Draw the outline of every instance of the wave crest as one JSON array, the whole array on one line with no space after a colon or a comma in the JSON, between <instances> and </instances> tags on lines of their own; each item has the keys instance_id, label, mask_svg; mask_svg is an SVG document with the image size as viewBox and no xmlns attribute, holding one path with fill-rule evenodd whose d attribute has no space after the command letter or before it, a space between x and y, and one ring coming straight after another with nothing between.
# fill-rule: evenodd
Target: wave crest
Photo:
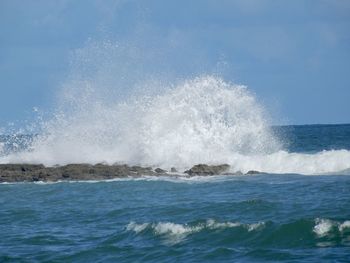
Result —
<instances>
[{"instance_id":1,"label":"wave crest","mask_svg":"<svg viewBox=\"0 0 350 263\"><path fill-rule=\"evenodd\" d=\"M347 221L341 222L335 221L328 219L317 218L315 221L315 225L313 229L313 232L320 238L325 237L333 232L339 232L340 234L344 234L345 232L350 231L350 221L346 220Z\"/></svg>"},{"instance_id":2,"label":"wave crest","mask_svg":"<svg viewBox=\"0 0 350 263\"><path fill-rule=\"evenodd\" d=\"M165 236L169 242L174 243L180 242L188 236L188 235L200 232L204 230L223 230L229 228L237 228L239 227L248 232L255 231L263 228L265 224L264 222L261 222L249 224L245 224L238 222L218 222L212 219L208 219L205 223L189 224L181 224L170 222L146 223L138 224L132 221L126 226L126 230L136 232L134 233L139 234L145 231L150 230L157 236Z\"/></svg>"},{"instance_id":3,"label":"wave crest","mask_svg":"<svg viewBox=\"0 0 350 263\"><path fill-rule=\"evenodd\" d=\"M272 244L284 247L289 247L293 244L299 244L301 240L308 240L309 244L313 244L318 247L331 246L335 246L338 244L349 245L350 224L350 220L340 221L327 219L317 218L313 220L305 219L301 219L287 223L279 223L270 221L264 222L249 223L233 222L221 222L211 219L204 221L184 224L169 222L144 223L138 224L134 222L130 222L125 228L125 230L142 236L146 236L150 235L154 237L163 239L167 243L171 245L182 242L187 238L191 238L195 235L205 234L207 236L211 236L214 240L217 232L221 232L218 240L222 241L222 235L224 232L228 239L233 241L239 239L248 240L253 236L265 244ZM289 235L293 229L293 235Z\"/></svg>"}]
</instances>

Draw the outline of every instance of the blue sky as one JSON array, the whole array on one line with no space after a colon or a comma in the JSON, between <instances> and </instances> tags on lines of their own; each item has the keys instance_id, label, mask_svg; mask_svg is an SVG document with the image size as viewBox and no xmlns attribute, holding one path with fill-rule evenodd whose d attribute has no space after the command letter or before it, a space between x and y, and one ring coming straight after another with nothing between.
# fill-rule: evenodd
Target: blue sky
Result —
<instances>
[{"instance_id":1,"label":"blue sky","mask_svg":"<svg viewBox=\"0 0 350 263\"><path fill-rule=\"evenodd\" d=\"M303 124L308 123L350 123L350 1L344 0L293 1L259 0L217 1L213 0L191 1L180 0L176 1L152 0L139 1L133 0L25 0L0 0L0 126L5 126L10 122L22 121L31 117L33 107L37 107L44 111L52 109L54 101L54 94L66 80L72 69L72 54L92 41L96 42L115 41L124 45L137 46L145 58L139 61L142 65L139 70L152 68L153 72L165 70L175 76L184 77L213 72L219 72L228 80L247 85L270 111L275 119L275 123Z\"/></svg>"}]
</instances>

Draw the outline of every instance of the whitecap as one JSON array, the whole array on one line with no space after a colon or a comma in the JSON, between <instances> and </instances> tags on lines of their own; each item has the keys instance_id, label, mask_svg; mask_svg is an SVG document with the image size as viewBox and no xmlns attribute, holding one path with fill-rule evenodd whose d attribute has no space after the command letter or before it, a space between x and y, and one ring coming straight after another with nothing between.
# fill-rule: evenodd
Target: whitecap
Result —
<instances>
[{"instance_id":1,"label":"whitecap","mask_svg":"<svg viewBox=\"0 0 350 263\"><path fill-rule=\"evenodd\" d=\"M340 232L345 232L346 230L350 230L350 221L344 221L343 223L339 224L339 227L338 228Z\"/></svg>"},{"instance_id":2,"label":"whitecap","mask_svg":"<svg viewBox=\"0 0 350 263\"><path fill-rule=\"evenodd\" d=\"M265 222L257 222L259 223L248 224L247 227L249 232L261 229L264 227L265 227Z\"/></svg>"},{"instance_id":3,"label":"whitecap","mask_svg":"<svg viewBox=\"0 0 350 263\"><path fill-rule=\"evenodd\" d=\"M313 229L313 232L319 237L323 237L325 236L331 231L334 224L335 223L328 219L321 219L317 218L315 221L315 225L316 224Z\"/></svg>"},{"instance_id":4,"label":"whitecap","mask_svg":"<svg viewBox=\"0 0 350 263\"><path fill-rule=\"evenodd\" d=\"M131 222L126 226L126 230L130 231L134 231L135 233L139 233L145 230L149 225L148 223L138 224L132 221L133 222Z\"/></svg>"},{"instance_id":5,"label":"whitecap","mask_svg":"<svg viewBox=\"0 0 350 263\"><path fill-rule=\"evenodd\" d=\"M198 233L204 230L223 230L231 228L244 227L242 228L249 232L254 231L260 229L265 226L264 222L253 223L251 224L246 224L238 222L229 222L231 221L223 222L219 222L213 219L209 219L203 223L201 222L193 225L189 224L184 224L169 222L145 223L138 224L133 221L129 223L126 227L126 231L132 231L138 234L142 232L147 229L151 229L156 236L162 236L166 238L167 243L171 244L175 244L181 242L188 236L192 234Z\"/></svg>"}]
</instances>

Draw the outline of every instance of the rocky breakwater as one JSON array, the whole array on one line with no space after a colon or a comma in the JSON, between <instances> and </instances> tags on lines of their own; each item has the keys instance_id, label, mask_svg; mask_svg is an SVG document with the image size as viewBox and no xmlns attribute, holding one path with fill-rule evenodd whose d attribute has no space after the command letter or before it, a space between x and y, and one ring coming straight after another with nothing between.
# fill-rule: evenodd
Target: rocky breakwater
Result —
<instances>
[{"instance_id":1,"label":"rocky breakwater","mask_svg":"<svg viewBox=\"0 0 350 263\"><path fill-rule=\"evenodd\" d=\"M204 176L223 175L242 175L244 174L240 171L232 172L231 169L230 165L226 164L215 165L199 164L194 166L190 169L185 171L184 173L188 174L190 176ZM253 170L249 170L245 175L251 175L262 174L264 173L257 171Z\"/></svg>"},{"instance_id":2,"label":"rocky breakwater","mask_svg":"<svg viewBox=\"0 0 350 263\"><path fill-rule=\"evenodd\" d=\"M107 180L119 178L126 178L128 177L135 178L143 176L183 176L174 168L171 169L171 173L159 168L153 169L151 167L131 166L123 164L114 165L98 164L94 165L84 164L71 164L62 166L46 167L40 164L0 164L0 183L9 182L32 182L41 181L45 182L68 181L91 180ZM213 165L199 164L194 166L190 169L184 172L188 177L195 176L229 175L240 175L243 173L231 173L229 164ZM254 174L259 172L251 171L247 174Z\"/></svg>"},{"instance_id":3,"label":"rocky breakwater","mask_svg":"<svg viewBox=\"0 0 350 263\"><path fill-rule=\"evenodd\" d=\"M185 173L191 176L192 175L208 176L213 175L228 174L230 167L228 164L215 165L199 164L192 167L192 168L184 172Z\"/></svg>"},{"instance_id":4,"label":"rocky breakwater","mask_svg":"<svg viewBox=\"0 0 350 263\"><path fill-rule=\"evenodd\" d=\"M33 182L38 181L51 182L67 180L67 181L88 180L104 180L129 177L139 177L143 175L151 175L158 176L162 174L154 171L150 167L146 167L122 165L112 165L98 164L94 165L84 164L71 164L63 166L46 167L42 165L24 164L0 164L0 182Z\"/></svg>"}]
</instances>

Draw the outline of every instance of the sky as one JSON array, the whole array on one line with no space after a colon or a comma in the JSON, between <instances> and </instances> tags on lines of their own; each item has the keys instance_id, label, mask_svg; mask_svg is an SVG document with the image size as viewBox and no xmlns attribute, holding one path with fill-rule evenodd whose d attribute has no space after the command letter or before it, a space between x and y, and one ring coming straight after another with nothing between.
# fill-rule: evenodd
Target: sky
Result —
<instances>
[{"instance_id":1,"label":"sky","mask_svg":"<svg viewBox=\"0 0 350 263\"><path fill-rule=\"evenodd\" d=\"M226 80L248 86L270 112L276 124L350 123L350 0L320 0L316 1L302 0L288 1L266 0L192 0L165 1L161 0L25 0L0 0L0 127L31 119L35 110L50 111L54 107L55 95L77 66L74 62L80 51L93 52L92 43L117 43L126 53L139 54L133 63L129 63L130 57L110 56L121 65L131 64L130 68L138 67L138 74L164 74L184 78L207 73L218 73ZM93 61L100 55L96 54L89 57ZM124 69L119 66L113 74L118 75L117 69ZM127 74L123 76L132 76L136 74ZM134 46L134 52L129 51Z\"/></svg>"}]
</instances>

